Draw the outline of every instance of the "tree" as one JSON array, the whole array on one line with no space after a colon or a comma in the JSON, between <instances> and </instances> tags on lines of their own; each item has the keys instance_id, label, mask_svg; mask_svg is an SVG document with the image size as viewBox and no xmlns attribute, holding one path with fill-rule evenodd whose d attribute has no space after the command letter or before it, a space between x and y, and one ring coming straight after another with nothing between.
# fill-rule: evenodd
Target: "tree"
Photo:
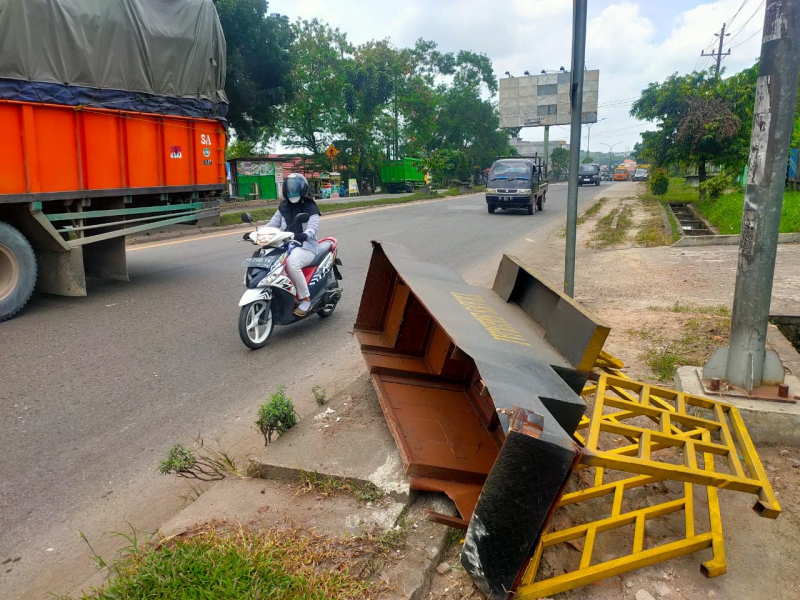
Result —
<instances>
[{"instance_id":1,"label":"tree","mask_svg":"<svg viewBox=\"0 0 800 600\"><path fill-rule=\"evenodd\" d=\"M587 154L587 156L582 160L582 164L590 164L595 162L595 158L591 155Z\"/></svg>"},{"instance_id":2,"label":"tree","mask_svg":"<svg viewBox=\"0 0 800 600\"><path fill-rule=\"evenodd\" d=\"M292 50L295 61L291 77L294 100L286 106L281 119L283 141L286 146L304 148L318 156L322 154L330 143L339 123L345 119L342 98L342 90L345 83L345 68L354 50L348 41L345 34L313 18L312 21L299 20L291 25L295 41Z\"/></svg>"},{"instance_id":3,"label":"tree","mask_svg":"<svg viewBox=\"0 0 800 600\"><path fill-rule=\"evenodd\" d=\"M562 174L566 174L568 171L569 155L569 151L562 147L555 147L550 153L551 170L557 179L561 178Z\"/></svg>"},{"instance_id":4,"label":"tree","mask_svg":"<svg viewBox=\"0 0 800 600\"><path fill-rule=\"evenodd\" d=\"M278 109L292 99L291 75L293 63L291 50L293 39L292 30L287 17L275 14L268 14L268 0L214 0L226 40L227 52L227 67L226 92L230 105L227 119L240 139L259 141L276 134L280 113Z\"/></svg>"}]
</instances>

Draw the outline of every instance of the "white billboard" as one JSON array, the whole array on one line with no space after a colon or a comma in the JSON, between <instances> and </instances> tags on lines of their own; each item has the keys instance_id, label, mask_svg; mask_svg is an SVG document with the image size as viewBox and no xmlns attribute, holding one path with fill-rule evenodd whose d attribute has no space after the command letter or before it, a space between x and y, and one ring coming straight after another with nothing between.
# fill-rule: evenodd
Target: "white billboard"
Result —
<instances>
[{"instance_id":1,"label":"white billboard","mask_svg":"<svg viewBox=\"0 0 800 600\"><path fill-rule=\"evenodd\" d=\"M501 128L531 127L551 125L569 125L571 121L570 82L570 72L563 72L503 78L499 80L499 115ZM597 121L597 116L599 81L599 70L586 70L584 74L583 105L582 123L593 123Z\"/></svg>"}]
</instances>

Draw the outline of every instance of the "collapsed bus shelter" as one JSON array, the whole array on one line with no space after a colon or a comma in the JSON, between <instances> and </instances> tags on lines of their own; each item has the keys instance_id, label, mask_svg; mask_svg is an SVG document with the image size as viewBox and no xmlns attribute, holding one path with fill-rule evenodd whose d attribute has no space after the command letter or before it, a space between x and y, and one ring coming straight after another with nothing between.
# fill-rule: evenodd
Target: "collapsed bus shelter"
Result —
<instances>
[{"instance_id":1,"label":"collapsed bus shelter","mask_svg":"<svg viewBox=\"0 0 800 600\"><path fill-rule=\"evenodd\" d=\"M618 371L620 364L601 352L610 328L511 257L503 256L492 290L471 286L448 268L415 260L405 247L376 242L354 330L413 489L444 492L456 502L461 518L429 513L429 519L466 530L461 562L480 589L491 598L538 598L686 553L712 548L715 557L703 567L710 577L725 572L717 487L758 494L757 513L775 519L781 511L736 408L721 403L631 381ZM579 538L585 540L578 568L560 577L536 580L544 549ZM627 491L667 479L684 482L684 497L643 509L632 509L622 500ZM551 532L553 514L560 507L600 498L610 501L610 516ZM646 520L681 511L686 515L685 539L657 548L647 547L643 533ZM627 556L598 564L591 551L597 533L634 524L634 536ZM711 527L708 532L695 532L692 485L707 487ZM576 490L571 475L578 470L593 469L593 483ZM589 419L581 394L593 395L593 412ZM677 449L685 459L681 466L667 455ZM629 440L624 446L606 442L609 436Z\"/></svg>"}]
</instances>

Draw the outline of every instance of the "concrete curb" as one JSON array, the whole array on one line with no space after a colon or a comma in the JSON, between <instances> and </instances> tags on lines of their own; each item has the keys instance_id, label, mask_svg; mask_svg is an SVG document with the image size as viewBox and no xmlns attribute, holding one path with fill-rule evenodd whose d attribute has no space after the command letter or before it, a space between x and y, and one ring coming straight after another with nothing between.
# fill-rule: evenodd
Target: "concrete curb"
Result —
<instances>
[{"instance_id":1,"label":"concrete curb","mask_svg":"<svg viewBox=\"0 0 800 600\"><path fill-rule=\"evenodd\" d=\"M250 225L242 223L233 225L199 227L178 231L172 231L149 235L126 237L126 245L133 245L200 235L204 233L216 233L238 229L250 228ZM373 205L332 211L323 214L323 216L331 214L343 214L367 211L377 208L438 202L471 196L482 193L481 191L472 193L433 199L425 199L399 203L383 203L376 201ZM227 213L246 212L247 208L241 210L227 211ZM267 206L262 208L272 208Z\"/></svg>"},{"instance_id":2,"label":"concrete curb","mask_svg":"<svg viewBox=\"0 0 800 600\"><path fill-rule=\"evenodd\" d=\"M672 247L697 247L708 246L731 245L738 245L740 238L739 233L734 235L719 235L697 236L686 236L675 242ZM800 233L783 233L779 235L778 244L787 244L800 243Z\"/></svg>"}]
</instances>

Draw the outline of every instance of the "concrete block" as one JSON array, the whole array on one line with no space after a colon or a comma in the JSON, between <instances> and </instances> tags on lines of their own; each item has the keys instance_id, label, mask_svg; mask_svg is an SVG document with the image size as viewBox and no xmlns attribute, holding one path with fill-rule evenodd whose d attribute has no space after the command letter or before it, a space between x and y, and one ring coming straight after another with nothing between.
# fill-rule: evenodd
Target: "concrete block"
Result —
<instances>
[{"instance_id":1,"label":"concrete block","mask_svg":"<svg viewBox=\"0 0 800 600\"><path fill-rule=\"evenodd\" d=\"M787 403L739 398L730 396L709 396L705 394L701 382L702 369L694 366L686 366L678 369L674 382L675 389L687 393L721 400L738 407L753 442L757 445L763 444L800 446L800 403ZM800 379L788 374L785 381L790 387L790 396L800 395Z\"/></svg>"}]
</instances>

